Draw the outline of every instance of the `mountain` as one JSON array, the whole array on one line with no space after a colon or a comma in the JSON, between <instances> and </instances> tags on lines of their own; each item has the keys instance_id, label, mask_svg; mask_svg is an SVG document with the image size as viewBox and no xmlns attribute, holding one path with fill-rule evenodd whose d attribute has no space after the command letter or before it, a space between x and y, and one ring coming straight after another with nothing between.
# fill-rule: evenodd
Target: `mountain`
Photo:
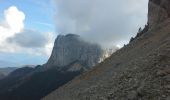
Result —
<instances>
[{"instance_id":1,"label":"mountain","mask_svg":"<svg viewBox=\"0 0 170 100\"><path fill-rule=\"evenodd\" d=\"M13 73L13 70L15 73L15 70L20 69L19 67L3 67L5 68L0 68L0 79L2 79L7 76L11 73ZM27 67L36 67L33 65L26 65L22 66L19 66L22 68Z\"/></svg>"},{"instance_id":2,"label":"mountain","mask_svg":"<svg viewBox=\"0 0 170 100\"><path fill-rule=\"evenodd\" d=\"M80 72L69 72L65 73L61 72L56 69L51 69L44 71L39 72L38 69L39 68L43 66L37 66L36 68L26 67L20 68L11 73L5 78L0 81L0 99L3 100L38 100L52 91L56 89L60 86L66 83L70 80L74 78L74 76L76 76L80 74Z\"/></svg>"},{"instance_id":3,"label":"mountain","mask_svg":"<svg viewBox=\"0 0 170 100\"><path fill-rule=\"evenodd\" d=\"M43 100L170 100L170 52L170 15L169 17L170 9L170 0L149 0L148 21L148 25L141 31L137 35L129 44L125 46L121 49L114 53L112 56L96 66L91 70L84 73L74 79L70 82L57 89L42 99Z\"/></svg>"},{"instance_id":4,"label":"mountain","mask_svg":"<svg viewBox=\"0 0 170 100\"><path fill-rule=\"evenodd\" d=\"M7 67L3 68L0 68L0 73L1 73L6 76L11 72L17 69L17 67Z\"/></svg>"},{"instance_id":5,"label":"mountain","mask_svg":"<svg viewBox=\"0 0 170 100\"><path fill-rule=\"evenodd\" d=\"M82 69L85 70L89 69L97 64L100 60L103 54L103 51L100 46L96 44L92 44L85 41L78 35L72 34L68 34L66 35L59 35L55 41L53 50L51 56L48 61L45 65L45 66L47 69L53 67L57 68L58 69L64 69L66 72L66 69L69 71L70 70L75 71L72 69L78 70ZM66 68L65 69L65 66L69 66L69 68Z\"/></svg>"},{"instance_id":6,"label":"mountain","mask_svg":"<svg viewBox=\"0 0 170 100\"><path fill-rule=\"evenodd\" d=\"M3 91L11 91L18 86L19 86L22 81L21 81L26 75L32 71L33 71L33 68L25 67L21 68L19 68L12 72L7 76L0 81L0 94L3 93L5 92ZM1 100L2 99L2 95L0 95Z\"/></svg>"},{"instance_id":7,"label":"mountain","mask_svg":"<svg viewBox=\"0 0 170 100\"><path fill-rule=\"evenodd\" d=\"M22 65L24 66L14 67L8 67L0 68L0 74L5 77L6 76L8 76L11 72L16 71L14 70L24 67L22 68L27 67L35 67L35 65Z\"/></svg>"},{"instance_id":8,"label":"mountain","mask_svg":"<svg viewBox=\"0 0 170 100\"><path fill-rule=\"evenodd\" d=\"M77 76L86 71L90 69L100 61L103 56L103 51L100 47L99 45L86 42L77 35L73 34L69 34L67 35L59 35L56 40L54 44L54 47L51 56L47 62L47 63L43 65L39 65L35 67L26 66L21 68L19 68L12 72L6 77L1 80L0 83L0 100L38 100L43 97L50 93L61 86L67 83Z\"/></svg>"}]
</instances>

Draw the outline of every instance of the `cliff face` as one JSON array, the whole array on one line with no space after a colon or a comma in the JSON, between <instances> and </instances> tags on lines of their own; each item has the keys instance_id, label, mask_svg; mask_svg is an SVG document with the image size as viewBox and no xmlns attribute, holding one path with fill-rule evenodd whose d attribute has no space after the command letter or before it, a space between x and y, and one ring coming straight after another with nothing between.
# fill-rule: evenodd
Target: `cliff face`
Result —
<instances>
[{"instance_id":1,"label":"cliff face","mask_svg":"<svg viewBox=\"0 0 170 100\"><path fill-rule=\"evenodd\" d=\"M150 28L154 27L158 24L164 21L170 17L170 0L149 0L149 5L148 10L149 8L148 17L148 23L150 27Z\"/></svg>"},{"instance_id":2,"label":"cliff face","mask_svg":"<svg viewBox=\"0 0 170 100\"><path fill-rule=\"evenodd\" d=\"M101 57L102 57L102 50L99 46L95 44L91 44L84 41L80 38L80 36L73 34L70 34L66 35L59 35L55 41L54 47L50 58L45 66L48 68L55 67L62 68L66 66L70 66L74 65L75 69L80 69L78 68L84 66L84 69L87 69L95 65L99 62ZM73 71L73 68L72 69Z\"/></svg>"}]
</instances>

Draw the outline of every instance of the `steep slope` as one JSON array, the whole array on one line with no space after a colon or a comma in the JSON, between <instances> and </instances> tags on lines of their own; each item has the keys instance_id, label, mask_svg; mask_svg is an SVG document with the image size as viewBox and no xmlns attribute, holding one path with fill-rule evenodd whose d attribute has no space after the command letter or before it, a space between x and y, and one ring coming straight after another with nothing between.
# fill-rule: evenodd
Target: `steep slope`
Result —
<instances>
[{"instance_id":1,"label":"steep slope","mask_svg":"<svg viewBox=\"0 0 170 100\"><path fill-rule=\"evenodd\" d=\"M149 0L149 11L148 18L149 30L133 40L131 43L115 53L109 58L102 63L98 65L93 69L81 75L73 80L67 84L61 87L45 97L41 100L170 100L170 85L169 87L170 79L170 21L168 16L164 16L169 13L169 0ZM155 15L164 13L161 18Z\"/></svg>"}]
</instances>

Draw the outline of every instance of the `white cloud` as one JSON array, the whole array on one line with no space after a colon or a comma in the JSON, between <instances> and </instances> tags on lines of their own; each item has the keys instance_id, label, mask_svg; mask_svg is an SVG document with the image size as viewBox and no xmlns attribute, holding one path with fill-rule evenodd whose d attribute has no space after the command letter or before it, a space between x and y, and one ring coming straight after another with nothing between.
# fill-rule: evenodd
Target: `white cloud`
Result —
<instances>
[{"instance_id":1,"label":"white cloud","mask_svg":"<svg viewBox=\"0 0 170 100\"><path fill-rule=\"evenodd\" d=\"M45 46L45 51L46 55L50 56L54 45L54 41L56 36L55 37L53 33L47 33L48 42L47 43Z\"/></svg>"},{"instance_id":2,"label":"white cloud","mask_svg":"<svg viewBox=\"0 0 170 100\"><path fill-rule=\"evenodd\" d=\"M11 6L11 7L6 10L5 9L4 15L5 13L5 19L9 27L12 32L17 33L21 32L24 27L25 14L21 11L18 10L15 6Z\"/></svg>"},{"instance_id":3,"label":"white cloud","mask_svg":"<svg viewBox=\"0 0 170 100\"><path fill-rule=\"evenodd\" d=\"M23 11L18 10L18 8L14 6L12 6L10 7L4 11L4 18L3 22L0 23L0 52L10 52L15 53L22 52L39 55L45 55L49 56L50 55L52 46L54 39L53 33L42 33L32 29L25 29L24 25L24 21L26 16Z\"/></svg>"},{"instance_id":4,"label":"white cloud","mask_svg":"<svg viewBox=\"0 0 170 100\"><path fill-rule=\"evenodd\" d=\"M4 43L6 39L13 36L18 33L21 32L24 27L24 23L25 17L24 13L18 10L15 6L13 6L9 7L6 11L5 9L4 14L5 18L1 26L0 27L0 39L1 37L0 42L0 44L1 46L3 41Z\"/></svg>"}]
</instances>

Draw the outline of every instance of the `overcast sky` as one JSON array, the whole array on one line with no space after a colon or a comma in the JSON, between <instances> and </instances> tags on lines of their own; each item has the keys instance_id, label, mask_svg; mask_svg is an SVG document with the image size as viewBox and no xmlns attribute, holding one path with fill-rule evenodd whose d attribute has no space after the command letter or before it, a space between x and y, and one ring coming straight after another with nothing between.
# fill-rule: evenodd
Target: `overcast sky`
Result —
<instances>
[{"instance_id":1,"label":"overcast sky","mask_svg":"<svg viewBox=\"0 0 170 100\"><path fill-rule=\"evenodd\" d=\"M86 40L89 41L98 43L105 47L121 46L129 41L130 37L134 36L139 28L145 26L147 19L147 12L148 0L36 0L0 0L0 61L18 63L18 65L29 64L42 64L46 62L50 55L53 45L55 39L58 34L64 34L71 33L78 34ZM15 59L8 59L13 58Z\"/></svg>"}]
</instances>

